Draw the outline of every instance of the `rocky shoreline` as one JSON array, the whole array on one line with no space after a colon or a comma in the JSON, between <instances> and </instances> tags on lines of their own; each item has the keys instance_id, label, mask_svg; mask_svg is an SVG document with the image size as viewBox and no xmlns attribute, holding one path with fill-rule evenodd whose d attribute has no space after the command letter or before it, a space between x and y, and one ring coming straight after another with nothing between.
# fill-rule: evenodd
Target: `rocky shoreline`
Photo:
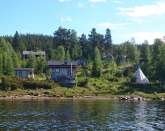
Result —
<instances>
[{"instance_id":1,"label":"rocky shoreline","mask_svg":"<svg viewBox=\"0 0 165 131\"><path fill-rule=\"evenodd\" d=\"M114 95L110 96L112 95L108 96L83 96L79 97L81 96L77 97L78 96L72 97L60 97L44 96L34 96L28 95L25 95L21 96L3 96L5 97L0 96L0 100L9 100L13 101L18 100L112 100L127 101L137 102L138 100L139 102L142 101L154 100L152 99L139 96L123 96L125 95L119 96L116 95L112 96ZM162 101L165 101L165 98L163 97L159 99Z\"/></svg>"}]
</instances>

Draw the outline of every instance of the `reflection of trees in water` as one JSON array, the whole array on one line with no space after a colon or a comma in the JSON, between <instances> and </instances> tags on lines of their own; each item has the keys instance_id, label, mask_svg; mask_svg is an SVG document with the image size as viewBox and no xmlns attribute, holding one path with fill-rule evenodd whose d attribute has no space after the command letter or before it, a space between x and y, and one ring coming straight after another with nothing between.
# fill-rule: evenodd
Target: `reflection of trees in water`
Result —
<instances>
[{"instance_id":1,"label":"reflection of trees in water","mask_svg":"<svg viewBox=\"0 0 165 131\"><path fill-rule=\"evenodd\" d=\"M134 114L136 119L135 120L135 124L140 127L141 126L145 125L146 121L147 121L146 116L147 116L146 105L148 103L144 102L141 102L137 104L136 109ZM140 124L143 123L143 125Z\"/></svg>"},{"instance_id":2,"label":"reflection of trees in water","mask_svg":"<svg viewBox=\"0 0 165 131\"><path fill-rule=\"evenodd\" d=\"M142 128L146 130L154 130L156 128L158 130L160 130L165 129L165 106L164 103L158 102L154 103L156 102L149 101L151 102L140 102L137 106L135 114L136 118L136 121L135 122L138 128ZM163 122L164 120L164 123L161 122Z\"/></svg>"},{"instance_id":3,"label":"reflection of trees in water","mask_svg":"<svg viewBox=\"0 0 165 131\"><path fill-rule=\"evenodd\" d=\"M89 101L83 100L85 101L77 101L74 106L74 110L76 111L76 119L79 121L88 121L95 122L97 124L105 123L107 121L107 117L106 117L109 112L111 111L111 107L112 105L111 101L107 102L108 101L95 100L97 101Z\"/></svg>"},{"instance_id":4,"label":"reflection of trees in water","mask_svg":"<svg viewBox=\"0 0 165 131\"><path fill-rule=\"evenodd\" d=\"M164 114L165 105L161 103L157 102L123 102L104 100L52 100L30 101L26 101L19 100L15 101L0 101L0 130L2 124L10 126L16 125L20 128L23 126L29 126L29 124L35 129L43 126L48 127L52 127L56 126L65 129L69 127L73 127L73 129L80 128L85 129L82 127L88 127L91 129L123 129L121 128L128 129L150 129L146 127L152 127L154 123L158 129L163 129L165 124L165 112Z\"/></svg>"},{"instance_id":5,"label":"reflection of trees in water","mask_svg":"<svg viewBox=\"0 0 165 131\"><path fill-rule=\"evenodd\" d=\"M110 113L109 111L108 122L108 127L111 129L116 130L114 129L123 130L123 128L127 130L133 129L133 127L131 127L133 123L136 118L135 119L134 113L136 106L137 103L124 101L120 101L122 102L114 102L112 107L112 111Z\"/></svg>"}]
</instances>

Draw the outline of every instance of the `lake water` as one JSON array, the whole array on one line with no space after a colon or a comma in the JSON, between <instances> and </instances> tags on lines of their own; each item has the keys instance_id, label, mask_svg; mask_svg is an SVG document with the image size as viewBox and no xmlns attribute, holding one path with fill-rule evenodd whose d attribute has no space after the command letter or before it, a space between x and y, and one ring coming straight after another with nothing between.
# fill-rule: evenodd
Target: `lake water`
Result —
<instances>
[{"instance_id":1,"label":"lake water","mask_svg":"<svg viewBox=\"0 0 165 131\"><path fill-rule=\"evenodd\" d=\"M52 100L34 101L30 101L18 100L13 102L11 101L0 101L0 130L44 130L78 131L83 131L104 130L108 131L115 130L125 130L129 131L133 130L146 131L154 131L156 130L161 131L165 131L165 102L152 101L146 102L123 102L107 100Z\"/></svg>"}]
</instances>

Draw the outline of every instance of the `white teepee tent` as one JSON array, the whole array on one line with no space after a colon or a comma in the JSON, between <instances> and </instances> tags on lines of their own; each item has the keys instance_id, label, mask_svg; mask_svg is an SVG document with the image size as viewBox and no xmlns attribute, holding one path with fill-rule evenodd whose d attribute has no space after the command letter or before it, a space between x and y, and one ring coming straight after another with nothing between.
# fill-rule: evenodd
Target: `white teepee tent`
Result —
<instances>
[{"instance_id":1,"label":"white teepee tent","mask_svg":"<svg viewBox=\"0 0 165 131\"><path fill-rule=\"evenodd\" d=\"M147 77L145 76L140 67L139 67L135 73L136 83L139 84L149 84L149 81Z\"/></svg>"}]
</instances>

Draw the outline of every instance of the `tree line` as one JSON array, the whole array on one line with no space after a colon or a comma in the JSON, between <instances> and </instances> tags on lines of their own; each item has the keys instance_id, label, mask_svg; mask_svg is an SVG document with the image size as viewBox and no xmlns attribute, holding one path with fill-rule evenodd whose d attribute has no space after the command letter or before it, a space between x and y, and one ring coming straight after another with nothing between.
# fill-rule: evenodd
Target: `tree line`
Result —
<instances>
[{"instance_id":1,"label":"tree line","mask_svg":"<svg viewBox=\"0 0 165 131\"><path fill-rule=\"evenodd\" d=\"M97 32L95 28L92 29L88 35L84 34L78 36L76 31L72 29L67 29L60 26L53 34L52 36L45 35L39 34L19 34L16 30L15 36L0 36L0 74L8 75L12 75L14 67L31 67L35 68L37 74L45 73L47 69L47 60L76 60L80 59L84 60L88 64L92 64L92 75L99 77L101 76L102 70L104 63L110 63L110 69L114 64L119 65L126 64L137 64L141 66L144 72L148 78L154 81L158 80L163 81L165 80L165 44L161 39L156 39L152 45L149 45L147 41L145 41L141 44L136 44L134 40L124 42L120 44L114 44L112 40L111 32L110 28L105 30L105 34L101 34ZM25 50L34 50L32 51L42 50L46 52L46 59L30 57L28 60L21 60L22 51Z\"/></svg>"}]
</instances>

